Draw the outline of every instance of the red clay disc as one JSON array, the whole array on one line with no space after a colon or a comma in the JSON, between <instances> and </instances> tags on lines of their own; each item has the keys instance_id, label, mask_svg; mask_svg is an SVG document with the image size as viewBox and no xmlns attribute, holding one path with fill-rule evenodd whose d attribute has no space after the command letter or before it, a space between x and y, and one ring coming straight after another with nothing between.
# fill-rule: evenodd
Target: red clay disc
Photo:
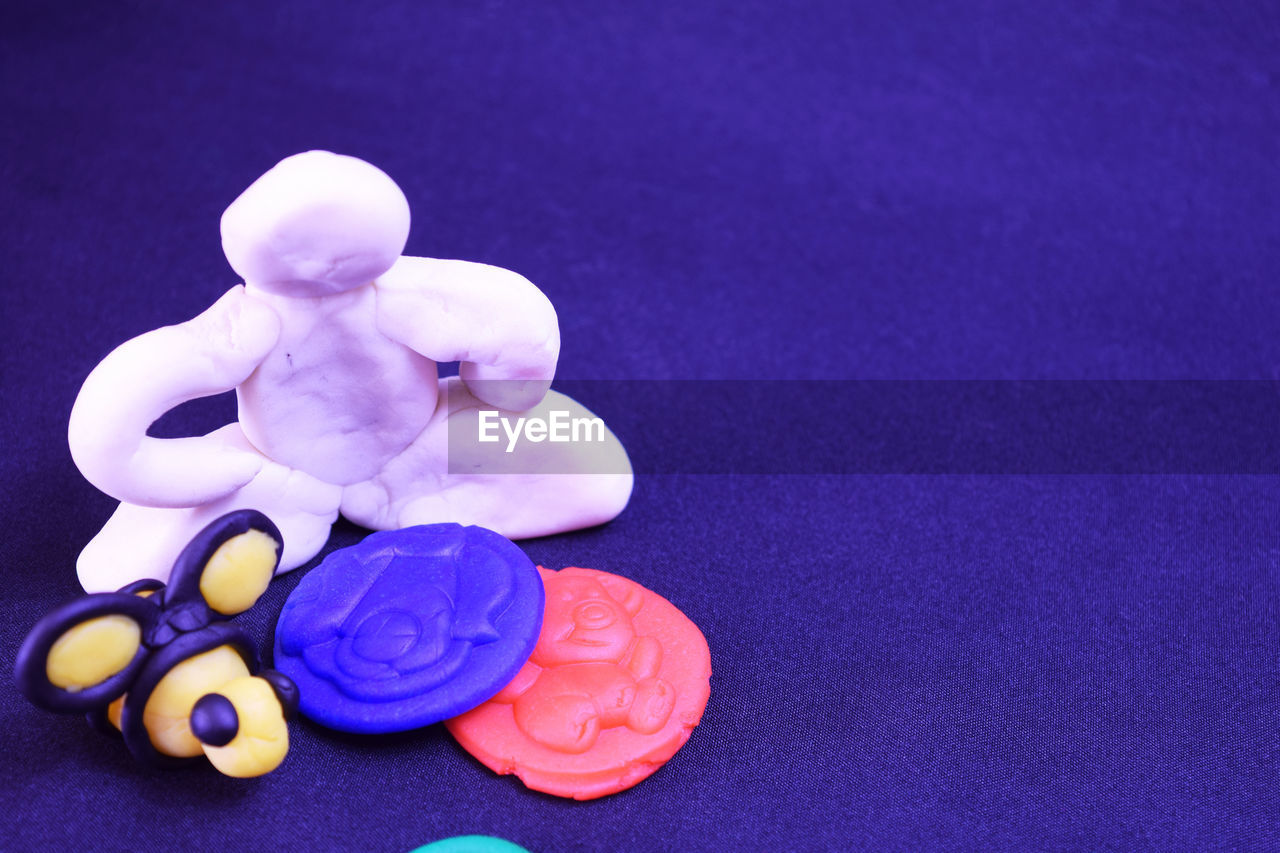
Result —
<instances>
[{"instance_id":1,"label":"red clay disc","mask_svg":"<svg viewBox=\"0 0 1280 853\"><path fill-rule=\"evenodd\" d=\"M498 774L515 774L531 789L583 801L627 789L652 774L683 745L700 719L709 697L710 653L699 628L665 599L633 582L602 571L573 567L556 572L538 567L546 590L546 610L539 638L529 661L510 684L491 700L445 723L451 733L466 750Z\"/></svg>"}]
</instances>

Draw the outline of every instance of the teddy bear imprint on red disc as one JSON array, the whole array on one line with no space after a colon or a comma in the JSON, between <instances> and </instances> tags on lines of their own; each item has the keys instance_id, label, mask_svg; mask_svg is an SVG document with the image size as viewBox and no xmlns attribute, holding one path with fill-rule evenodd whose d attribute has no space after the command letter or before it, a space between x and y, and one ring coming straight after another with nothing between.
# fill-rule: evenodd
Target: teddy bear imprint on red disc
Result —
<instances>
[{"instance_id":1,"label":"teddy bear imprint on red disc","mask_svg":"<svg viewBox=\"0 0 1280 853\"><path fill-rule=\"evenodd\" d=\"M665 599L624 578L590 569L568 568L556 573L540 568L546 591L546 609L539 639L528 663L505 689L484 705L449 722L447 726L464 747L497 773L515 773L532 789L586 800L627 788L651 774L681 747L700 718L709 694L710 660L706 642L698 628Z\"/></svg>"}]
</instances>

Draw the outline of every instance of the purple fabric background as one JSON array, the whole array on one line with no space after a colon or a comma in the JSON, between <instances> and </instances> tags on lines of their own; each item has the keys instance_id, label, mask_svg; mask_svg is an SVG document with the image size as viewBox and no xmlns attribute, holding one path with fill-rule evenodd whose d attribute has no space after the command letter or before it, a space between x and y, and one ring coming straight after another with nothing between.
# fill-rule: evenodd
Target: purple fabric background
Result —
<instances>
[{"instance_id":1,"label":"purple fabric background","mask_svg":"<svg viewBox=\"0 0 1280 853\"><path fill-rule=\"evenodd\" d=\"M399 180L414 208L410 253L485 261L518 270L543 287L560 312L565 378L1262 379L1280 365L1280 11L1261 3L690 3L21 3L0 10L3 428L2 665L38 616L77 592L73 559L113 507L74 470L64 441L67 416L81 380L105 353L130 336L195 315L236 280L219 252L218 215L246 184L283 156L312 147L364 156ZM545 850L878 849L1260 849L1280 846L1278 480L1267 476L642 476L629 509L608 527L524 543L535 562L618 571L669 598L703 628L713 651L713 694L702 725L670 765L631 791L589 804L559 801L490 775L438 727L388 738L351 738L299 723L286 766L257 782L226 780L207 768L152 774L135 767L121 744L30 706L0 677L0 849L404 850L449 835L481 831ZM213 427L234 416L233 402L186 406L160 425L162 435ZM246 624L263 642L301 571L277 581ZM362 531L342 523L329 547L353 544Z\"/></svg>"}]
</instances>

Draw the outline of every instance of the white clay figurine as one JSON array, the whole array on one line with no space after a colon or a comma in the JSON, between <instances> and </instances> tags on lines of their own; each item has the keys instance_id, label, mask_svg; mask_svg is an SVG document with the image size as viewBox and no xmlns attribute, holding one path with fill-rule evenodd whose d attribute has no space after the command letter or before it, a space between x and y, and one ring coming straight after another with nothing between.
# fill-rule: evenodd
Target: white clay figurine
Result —
<instances>
[{"instance_id":1,"label":"white clay figurine","mask_svg":"<svg viewBox=\"0 0 1280 853\"><path fill-rule=\"evenodd\" d=\"M550 389L560 345L556 311L538 288L512 271L477 263L402 256L411 223L407 199L386 173L356 158L314 150L285 159L251 185L223 214L221 228L225 256L243 280L197 318L143 334L114 349L87 377L70 416L69 441L74 460L88 481L123 503L78 558L78 576L87 591L112 590L145 576L163 581L183 545L208 522L236 508L258 508L280 528L285 545L280 571L296 568L320 551L339 512L355 523L381 530L442 521L485 526L511 538L539 536L600 524L618 515L629 500L633 478L624 448L607 428L595 443L470 443L449 457L448 435L477 436L480 410L500 410L500 417L595 417L577 402ZM202 437L157 440L146 431L159 416L187 400L237 390L239 420ZM460 376L439 380L437 362L460 362Z\"/></svg>"}]
</instances>

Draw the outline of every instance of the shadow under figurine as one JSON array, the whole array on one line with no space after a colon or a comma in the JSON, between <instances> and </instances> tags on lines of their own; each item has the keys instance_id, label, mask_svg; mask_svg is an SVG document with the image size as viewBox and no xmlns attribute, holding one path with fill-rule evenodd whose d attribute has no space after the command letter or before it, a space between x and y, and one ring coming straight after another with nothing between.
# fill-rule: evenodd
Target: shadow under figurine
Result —
<instances>
[{"instance_id":1,"label":"shadow under figurine","mask_svg":"<svg viewBox=\"0 0 1280 853\"><path fill-rule=\"evenodd\" d=\"M167 585L155 580L139 580L113 593L91 593L58 608L39 621L23 642L15 662L15 678L21 691L37 706L60 713L87 713L91 723L104 732L119 729L128 748L139 761L156 766L174 766L204 754L220 772L233 777L256 777L278 768L288 750L287 718L297 709L298 693L292 681L280 673L261 669L257 649L239 626L223 621L252 607L267 588L280 559L282 534L264 514L253 510L240 510L219 517L195 536L178 557Z\"/></svg>"}]
</instances>

